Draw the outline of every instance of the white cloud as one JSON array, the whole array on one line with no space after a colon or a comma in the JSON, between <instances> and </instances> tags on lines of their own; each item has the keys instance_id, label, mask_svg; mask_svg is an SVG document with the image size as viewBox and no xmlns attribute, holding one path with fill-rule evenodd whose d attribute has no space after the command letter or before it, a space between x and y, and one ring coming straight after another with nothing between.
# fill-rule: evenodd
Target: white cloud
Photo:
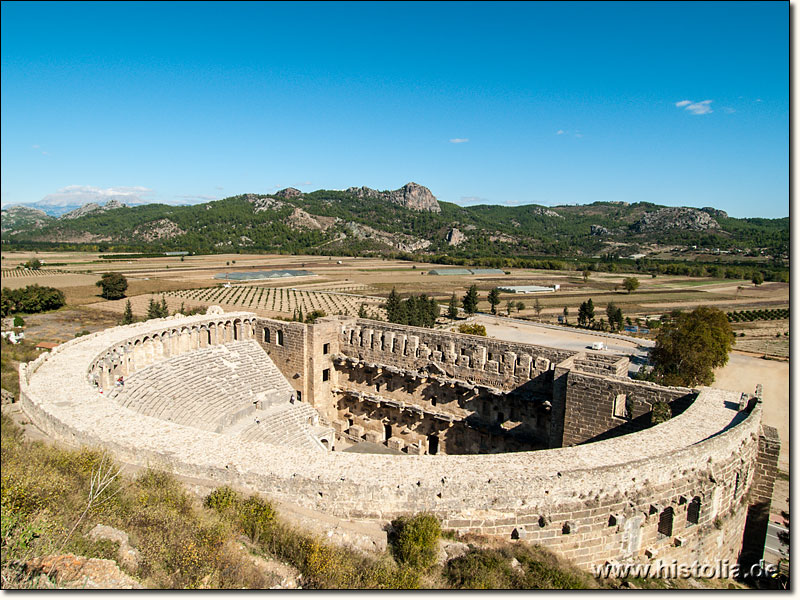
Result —
<instances>
[{"instance_id":1,"label":"white cloud","mask_svg":"<svg viewBox=\"0 0 800 600\"><path fill-rule=\"evenodd\" d=\"M559 129L556 133L556 135L564 135L565 133L565 131L561 129Z\"/></svg>"},{"instance_id":2,"label":"white cloud","mask_svg":"<svg viewBox=\"0 0 800 600\"><path fill-rule=\"evenodd\" d=\"M91 202L103 204L108 201L114 199L129 204L142 204L150 202L143 197L153 194L151 189L140 186L100 188L92 186L72 185L63 188L54 193L45 196L39 203L54 206L66 206L81 205Z\"/></svg>"},{"instance_id":3,"label":"white cloud","mask_svg":"<svg viewBox=\"0 0 800 600\"><path fill-rule=\"evenodd\" d=\"M727 114L732 114L736 112L736 110L730 107L722 107L722 110Z\"/></svg>"},{"instance_id":4,"label":"white cloud","mask_svg":"<svg viewBox=\"0 0 800 600\"><path fill-rule=\"evenodd\" d=\"M710 105L711 105L712 100L704 100L699 102L695 102L688 100L683 100L676 103L675 106L684 108L687 111L693 114L698 115L709 114L713 112Z\"/></svg>"},{"instance_id":5,"label":"white cloud","mask_svg":"<svg viewBox=\"0 0 800 600\"><path fill-rule=\"evenodd\" d=\"M584 135L579 132L577 132L573 135L577 138L582 138L583 136Z\"/></svg>"},{"instance_id":6,"label":"white cloud","mask_svg":"<svg viewBox=\"0 0 800 600\"><path fill-rule=\"evenodd\" d=\"M469 138L454 138L449 140L450 143L457 144L465 143L469 142Z\"/></svg>"}]
</instances>

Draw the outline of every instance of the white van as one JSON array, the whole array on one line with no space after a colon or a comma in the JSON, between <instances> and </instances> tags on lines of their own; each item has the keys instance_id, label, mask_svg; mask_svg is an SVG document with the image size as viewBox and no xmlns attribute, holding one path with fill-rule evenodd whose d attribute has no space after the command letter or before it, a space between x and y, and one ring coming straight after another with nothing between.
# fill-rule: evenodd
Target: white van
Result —
<instances>
[{"instance_id":1,"label":"white van","mask_svg":"<svg viewBox=\"0 0 800 600\"><path fill-rule=\"evenodd\" d=\"M593 350L605 350L607 345L603 342L596 342L592 343L591 348Z\"/></svg>"}]
</instances>

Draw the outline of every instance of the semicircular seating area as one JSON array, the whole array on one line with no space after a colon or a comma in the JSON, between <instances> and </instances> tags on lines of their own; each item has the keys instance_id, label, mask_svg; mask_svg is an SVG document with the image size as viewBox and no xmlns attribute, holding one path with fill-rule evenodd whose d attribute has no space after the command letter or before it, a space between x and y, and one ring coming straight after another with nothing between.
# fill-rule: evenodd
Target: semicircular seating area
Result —
<instances>
[{"instance_id":1,"label":"semicircular seating area","mask_svg":"<svg viewBox=\"0 0 800 600\"><path fill-rule=\"evenodd\" d=\"M293 390L266 353L253 339L203 348L160 361L129 376L121 388L116 388L109 396L121 405L145 415L200 429L220 432L261 408L288 402Z\"/></svg>"},{"instance_id":2,"label":"semicircular seating area","mask_svg":"<svg viewBox=\"0 0 800 600\"><path fill-rule=\"evenodd\" d=\"M291 448L310 450L324 450L315 434L324 428L315 425L319 417L317 412L311 405L304 403L287 403L269 407L264 410L255 411L250 423L238 433L237 437L246 442L259 442Z\"/></svg>"}]
</instances>

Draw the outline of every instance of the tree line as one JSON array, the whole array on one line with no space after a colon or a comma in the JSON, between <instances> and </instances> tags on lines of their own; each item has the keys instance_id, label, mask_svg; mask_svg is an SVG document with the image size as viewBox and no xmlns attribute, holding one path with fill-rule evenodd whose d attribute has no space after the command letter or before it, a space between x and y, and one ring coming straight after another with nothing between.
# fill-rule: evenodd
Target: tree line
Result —
<instances>
[{"instance_id":1,"label":"tree line","mask_svg":"<svg viewBox=\"0 0 800 600\"><path fill-rule=\"evenodd\" d=\"M16 289L2 288L0 295L0 312L3 317L16 313L37 313L60 308L65 305L65 297L62 291L55 288L33 284L25 287Z\"/></svg>"}]
</instances>

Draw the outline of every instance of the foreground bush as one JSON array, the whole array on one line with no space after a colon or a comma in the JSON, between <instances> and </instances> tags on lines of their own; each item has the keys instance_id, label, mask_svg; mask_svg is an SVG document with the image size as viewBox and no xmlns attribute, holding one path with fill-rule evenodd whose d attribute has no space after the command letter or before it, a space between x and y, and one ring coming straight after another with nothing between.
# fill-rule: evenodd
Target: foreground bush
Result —
<instances>
[{"instance_id":1,"label":"foreground bush","mask_svg":"<svg viewBox=\"0 0 800 600\"><path fill-rule=\"evenodd\" d=\"M429 514L422 514L412 517L403 517L393 520L391 524L392 531L388 539L393 553L397 561L415 569L426 569L432 566L436 562L438 550L438 543L441 536L441 527L437 518Z\"/></svg>"},{"instance_id":2,"label":"foreground bush","mask_svg":"<svg viewBox=\"0 0 800 600\"><path fill-rule=\"evenodd\" d=\"M596 583L588 574L558 558L552 553L540 547L518 544L497 549L487 548L473 548L464 556L451 560L445 568L445 575L450 585L457 588L478 589L580 589L597 587Z\"/></svg>"}]
</instances>

